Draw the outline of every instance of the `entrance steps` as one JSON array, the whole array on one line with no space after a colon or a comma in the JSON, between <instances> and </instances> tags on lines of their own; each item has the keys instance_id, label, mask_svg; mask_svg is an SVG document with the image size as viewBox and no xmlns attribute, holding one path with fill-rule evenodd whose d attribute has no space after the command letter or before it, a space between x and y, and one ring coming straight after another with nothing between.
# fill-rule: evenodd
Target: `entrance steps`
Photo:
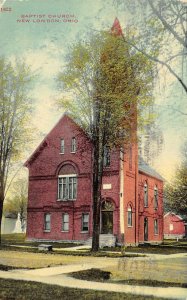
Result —
<instances>
[{"instance_id":1,"label":"entrance steps","mask_svg":"<svg viewBox=\"0 0 187 300\"><path fill-rule=\"evenodd\" d=\"M99 239L99 244L100 248L107 247L114 247L116 243L116 237L112 234L100 234ZM87 245L91 246L92 244L92 237L90 237L87 241L86 239L85 245Z\"/></svg>"}]
</instances>

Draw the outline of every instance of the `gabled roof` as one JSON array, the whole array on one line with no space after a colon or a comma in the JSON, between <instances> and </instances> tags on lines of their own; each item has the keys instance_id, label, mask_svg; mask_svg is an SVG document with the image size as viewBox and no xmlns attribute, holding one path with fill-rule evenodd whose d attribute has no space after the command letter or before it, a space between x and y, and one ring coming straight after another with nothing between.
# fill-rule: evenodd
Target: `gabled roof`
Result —
<instances>
[{"instance_id":1,"label":"gabled roof","mask_svg":"<svg viewBox=\"0 0 187 300\"><path fill-rule=\"evenodd\" d=\"M144 161L142 157L139 157L138 165L138 169L140 173L141 172L151 176L158 179L162 181L165 181L165 179L151 167Z\"/></svg>"},{"instance_id":2,"label":"gabled roof","mask_svg":"<svg viewBox=\"0 0 187 300\"><path fill-rule=\"evenodd\" d=\"M34 160L35 160L40 153L48 144L48 137L52 131L53 131L56 126L58 126L58 125L64 117L68 117L72 122L76 124L76 126L78 126L69 115L68 112L65 112L62 116L49 132L42 141L32 154L30 156L24 164L24 166L28 167L29 164Z\"/></svg>"},{"instance_id":3,"label":"gabled roof","mask_svg":"<svg viewBox=\"0 0 187 300\"><path fill-rule=\"evenodd\" d=\"M180 215L174 212L170 211L168 212L164 215L164 218L170 215L178 217L179 219L183 221L187 221L187 215Z\"/></svg>"}]
</instances>

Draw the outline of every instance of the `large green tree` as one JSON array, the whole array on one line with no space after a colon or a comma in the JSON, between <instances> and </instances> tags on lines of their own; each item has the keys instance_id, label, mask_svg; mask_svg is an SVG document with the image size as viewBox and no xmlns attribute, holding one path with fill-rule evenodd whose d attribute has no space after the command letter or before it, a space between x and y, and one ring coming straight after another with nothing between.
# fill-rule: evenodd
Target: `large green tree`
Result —
<instances>
[{"instance_id":1,"label":"large green tree","mask_svg":"<svg viewBox=\"0 0 187 300\"><path fill-rule=\"evenodd\" d=\"M177 168L174 179L171 183L166 185L165 192L165 210L168 211L172 211L179 214L183 215L187 215L187 143L186 143L182 152L183 156L183 159L181 165Z\"/></svg>"},{"instance_id":2,"label":"large green tree","mask_svg":"<svg viewBox=\"0 0 187 300\"><path fill-rule=\"evenodd\" d=\"M79 42L72 47L69 52L65 68L59 75L58 79L60 90L66 93L59 101L60 108L67 108L75 120L89 137L93 146L93 155L92 166L93 174L92 187L93 209L93 229L92 250L97 251L99 247L100 217L101 191L104 163L104 152L106 147L123 149L124 143L128 144L134 138L136 138L137 114L140 116L142 111L152 100L152 96L150 91L152 87L152 63L148 62L145 56L140 53L134 54L125 42L117 19L114 27L112 28L112 32L104 32L96 34L91 34L87 40Z\"/></svg>"},{"instance_id":3,"label":"large green tree","mask_svg":"<svg viewBox=\"0 0 187 300\"><path fill-rule=\"evenodd\" d=\"M14 63L7 62L5 58L0 58L0 233L1 231L1 223L3 208L5 197L9 184L8 177L16 164L20 159L22 154L29 139L30 131L29 127L30 125L31 105L31 101L28 96L29 86L31 79L31 74L29 68L23 63L18 61Z\"/></svg>"}]
</instances>

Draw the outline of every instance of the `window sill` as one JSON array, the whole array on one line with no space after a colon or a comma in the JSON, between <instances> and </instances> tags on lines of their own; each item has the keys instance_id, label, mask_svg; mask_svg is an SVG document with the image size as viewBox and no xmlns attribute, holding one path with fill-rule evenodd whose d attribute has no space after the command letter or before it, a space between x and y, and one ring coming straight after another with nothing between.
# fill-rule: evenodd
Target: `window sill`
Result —
<instances>
[{"instance_id":1,"label":"window sill","mask_svg":"<svg viewBox=\"0 0 187 300\"><path fill-rule=\"evenodd\" d=\"M69 230L62 230L61 232L65 233L69 233Z\"/></svg>"},{"instance_id":2,"label":"window sill","mask_svg":"<svg viewBox=\"0 0 187 300\"><path fill-rule=\"evenodd\" d=\"M58 202L65 202L76 201L76 199L57 199Z\"/></svg>"},{"instance_id":3,"label":"window sill","mask_svg":"<svg viewBox=\"0 0 187 300\"><path fill-rule=\"evenodd\" d=\"M129 228L130 228L134 227L131 225L126 226Z\"/></svg>"},{"instance_id":4,"label":"window sill","mask_svg":"<svg viewBox=\"0 0 187 300\"><path fill-rule=\"evenodd\" d=\"M81 233L88 233L90 231L81 231Z\"/></svg>"},{"instance_id":5,"label":"window sill","mask_svg":"<svg viewBox=\"0 0 187 300\"><path fill-rule=\"evenodd\" d=\"M64 152L60 152L59 154L64 154Z\"/></svg>"},{"instance_id":6,"label":"window sill","mask_svg":"<svg viewBox=\"0 0 187 300\"><path fill-rule=\"evenodd\" d=\"M77 151L72 151L69 153L75 154L76 152Z\"/></svg>"},{"instance_id":7,"label":"window sill","mask_svg":"<svg viewBox=\"0 0 187 300\"><path fill-rule=\"evenodd\" d=\"M45 230L43 231L47 233L48 232L52 232L49 230Z\"/></svg>"},{"instance_id":8,"label":"window sill","mask_svg":"<svg viewBox=\"0 0 187 300\"><path fill-rule=\"evenodd\" d=\"M154 233L155 237L156 236L160 235L158 233Z\"/></svg>"},{"instance_id":9,"label":"window sill","mask_svg":"<svg viewBox=\"0 0 187 300\"><path fill-rule=\"evenodd\" d=\"M144 208L148 208L150 206L144 206Z\"/></svg>"}]
</instances>

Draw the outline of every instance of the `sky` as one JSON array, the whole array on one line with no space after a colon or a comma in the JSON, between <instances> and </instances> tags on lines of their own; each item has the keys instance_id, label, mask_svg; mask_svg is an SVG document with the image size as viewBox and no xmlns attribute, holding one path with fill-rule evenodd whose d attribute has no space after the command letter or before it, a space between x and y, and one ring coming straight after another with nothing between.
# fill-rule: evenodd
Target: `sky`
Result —
<instances>
[{"instance_id":1,"label":"sky","mask_svg":"<svg viewBox=\"0 0 187 300\"><path fill-rule=\"evenodd\" d=\"M35 142L31 151L32 152L41 140L41 135L46 135L62 115L62 111L58 111L55 105L55 100L58 96L56 83L55 79L58 73L65 65L65 56L68 52L68 50L79 38L84 39L89 32L112 28L111 27L116 16L120 21L122 29L126 28L129 16L119 9L113 7L113 0L107 0L107 2L100 0L4 0L0 0L0 8L8 10L1 10L0 15L0 54L14 62L15 58L20 58L30 65L32 71L36 76L31 95L33 99L35 111L33 118L33 122L38 131ZM174 80L173 78L169 78L163 89L163 80L160 78L161 84L158 83L155 92L155 96L156 108L158 117L157 121L163 132L164 142L162 151L155 161L153 165L165 179L170 180L175 173L175 168L179 165L181 157L180 149L187 135L187 126L186 117L181 114L171 107L178 107L184 111L187 110L185 95Z\"/></svg>"}]
</instances>

